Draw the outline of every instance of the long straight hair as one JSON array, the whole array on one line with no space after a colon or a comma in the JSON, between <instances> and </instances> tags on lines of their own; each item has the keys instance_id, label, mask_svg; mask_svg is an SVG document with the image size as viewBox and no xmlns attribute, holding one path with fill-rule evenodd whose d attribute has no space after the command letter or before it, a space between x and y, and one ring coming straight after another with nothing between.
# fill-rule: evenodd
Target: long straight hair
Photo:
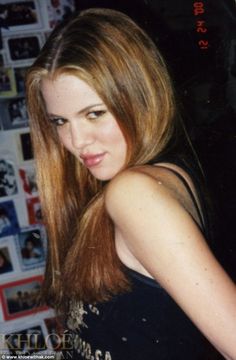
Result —
<instances>
[{"instance_id":1,"label":"long straight hair","mask_svg":"<svg viewBox=\"0 0 236 360\"><path fill-rule=\"evenodd\" d=\"M110 296L129 289L129 284L115 250L114 235L114 227L106 211L104 204L104 195L106 184L94 178L60 143L55 126L49 122L40 88L42 79L46 77L52 80L63 74L73 75L83 80L94 89L116 119L127 143L127 158L124 168L147 163L166 149L175 132L175 105L171 82L164 62L158 50L147 34L125 14L109 9L90 9L82 12L74 17L66 24L55 29L50 36L37 59L28 72L26 86L30 125L37 171L37 178L44 219L49 238L47 266L44 287L47 300L58 307L66 298L73 298L91 302L108 300Z\"/></svg>"}]
</instances>

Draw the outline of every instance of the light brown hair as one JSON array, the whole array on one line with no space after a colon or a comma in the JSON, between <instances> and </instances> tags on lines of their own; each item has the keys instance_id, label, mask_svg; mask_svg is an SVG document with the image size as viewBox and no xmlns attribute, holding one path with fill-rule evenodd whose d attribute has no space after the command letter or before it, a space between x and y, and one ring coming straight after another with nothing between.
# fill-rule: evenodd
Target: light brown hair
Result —
<instances>
[{"instance_id":1,"label":"light brown hair","mask_svg":"<svg viewBox=\"0 0 236 360\"><path fill-rule=\"evenodd\" d=\"M104 206L104 193L106 184L94 178L60 143L55 126L48 121L44 102L40 89L42 77L55 78L60 74L72 74L87 82L97 93L117 120L126 140L128 149L125 168L146 163L161 153L167 146L175 128L175 107L172 86L165 64L155 45L145 32L127 16L117 11L106 9L89 9L72 18L69 22L53 31L37 59L27 74L27 100L34 153L37 171L37 178L44 219L49 237L48 259L44 287L48 297L55 305L65 300L65 297L93 301L107 300L111 295L129 289L129 284L115 250L113 225Z\"/></svg>"}]
</instances>

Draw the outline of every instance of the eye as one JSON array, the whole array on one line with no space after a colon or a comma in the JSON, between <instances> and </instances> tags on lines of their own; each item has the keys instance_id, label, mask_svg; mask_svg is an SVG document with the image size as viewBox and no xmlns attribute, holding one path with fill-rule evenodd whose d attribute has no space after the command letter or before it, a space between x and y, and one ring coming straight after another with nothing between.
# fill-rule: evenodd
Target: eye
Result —
<instances>
[{"instance_id":1,"label":"eye","mask_svg":"<svg viewBox=\"0 0 236 360\"><path fill-rule=\"evenodd\" d=\"M87 113L86 117L90 120L94 120L99 118L105 114L106 112L106 110L98 110L96 111L92 111L88 113Z\"/></svg>"},{"instance_id":2,"label":"eye","mask_svg":"<svg viewBox=\"0 0 236 360\"><path fill-rule=\"evenodd\" d=\"M55 124L53 125L60 127L58 126L63 126L67 121L66 119L60 118L51 118L49 119L52 124Z\"/></svg>"}]
</instances>

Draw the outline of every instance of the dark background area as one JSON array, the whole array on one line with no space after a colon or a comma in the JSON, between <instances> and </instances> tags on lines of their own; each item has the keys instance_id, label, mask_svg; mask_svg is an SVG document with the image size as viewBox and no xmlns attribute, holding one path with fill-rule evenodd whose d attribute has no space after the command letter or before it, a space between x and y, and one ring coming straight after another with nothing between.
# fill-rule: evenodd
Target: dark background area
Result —
<instances>
[{"instance_id":1,"label":"dark background area","mask_svg":"<svg viewBox=\"0 0 236 360\"><path fill-rule=\"evenodd\" d=\"M207 0L203 1L183 0L176 1L156 0L136 0L132 3L126 0L77 0L76 5L78 11L92 7L104 7L116 9L125 12L140 24L149 34L153 39L162 53L167 63L174 82L177 94L180 101L182 113L192 141L197 152L205 173L213 202L215 214L215 251L218 258L230 275L236 280L236 238L235 234L236 216L236 160L236 119L235 115L236 109L236 4L234 0Z\"/></svg>"}]
</instances>

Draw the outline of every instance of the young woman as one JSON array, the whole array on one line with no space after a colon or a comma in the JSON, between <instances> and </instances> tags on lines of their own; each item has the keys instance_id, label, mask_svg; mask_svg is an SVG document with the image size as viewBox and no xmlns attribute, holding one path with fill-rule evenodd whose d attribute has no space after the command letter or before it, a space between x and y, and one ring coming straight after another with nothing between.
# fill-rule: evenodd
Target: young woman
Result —
<instances>
[{"instance_id":1,"label":"young woman","mask_svg":"<svg viewBox=\"0 0 236 360\"><path fill-rule=\"evenodd\" d=\"M193 167L187 166L182 152L178 148L178 143L182 143L181 128L176 111L171 81L161 56L150 38L126 15L110 9L90 9L81 13L53 32L27 75L27 96L39 188L45 222L49 237L49 252L44 286L47 300L53 306L64 310L73 349L62 355L72 359L141 360L152 359L195 360L216 358L215 348L227 359L236 359L236 287L214 257L207 243L207 224L202 196Z\"/></svg>"}]
</instances>

